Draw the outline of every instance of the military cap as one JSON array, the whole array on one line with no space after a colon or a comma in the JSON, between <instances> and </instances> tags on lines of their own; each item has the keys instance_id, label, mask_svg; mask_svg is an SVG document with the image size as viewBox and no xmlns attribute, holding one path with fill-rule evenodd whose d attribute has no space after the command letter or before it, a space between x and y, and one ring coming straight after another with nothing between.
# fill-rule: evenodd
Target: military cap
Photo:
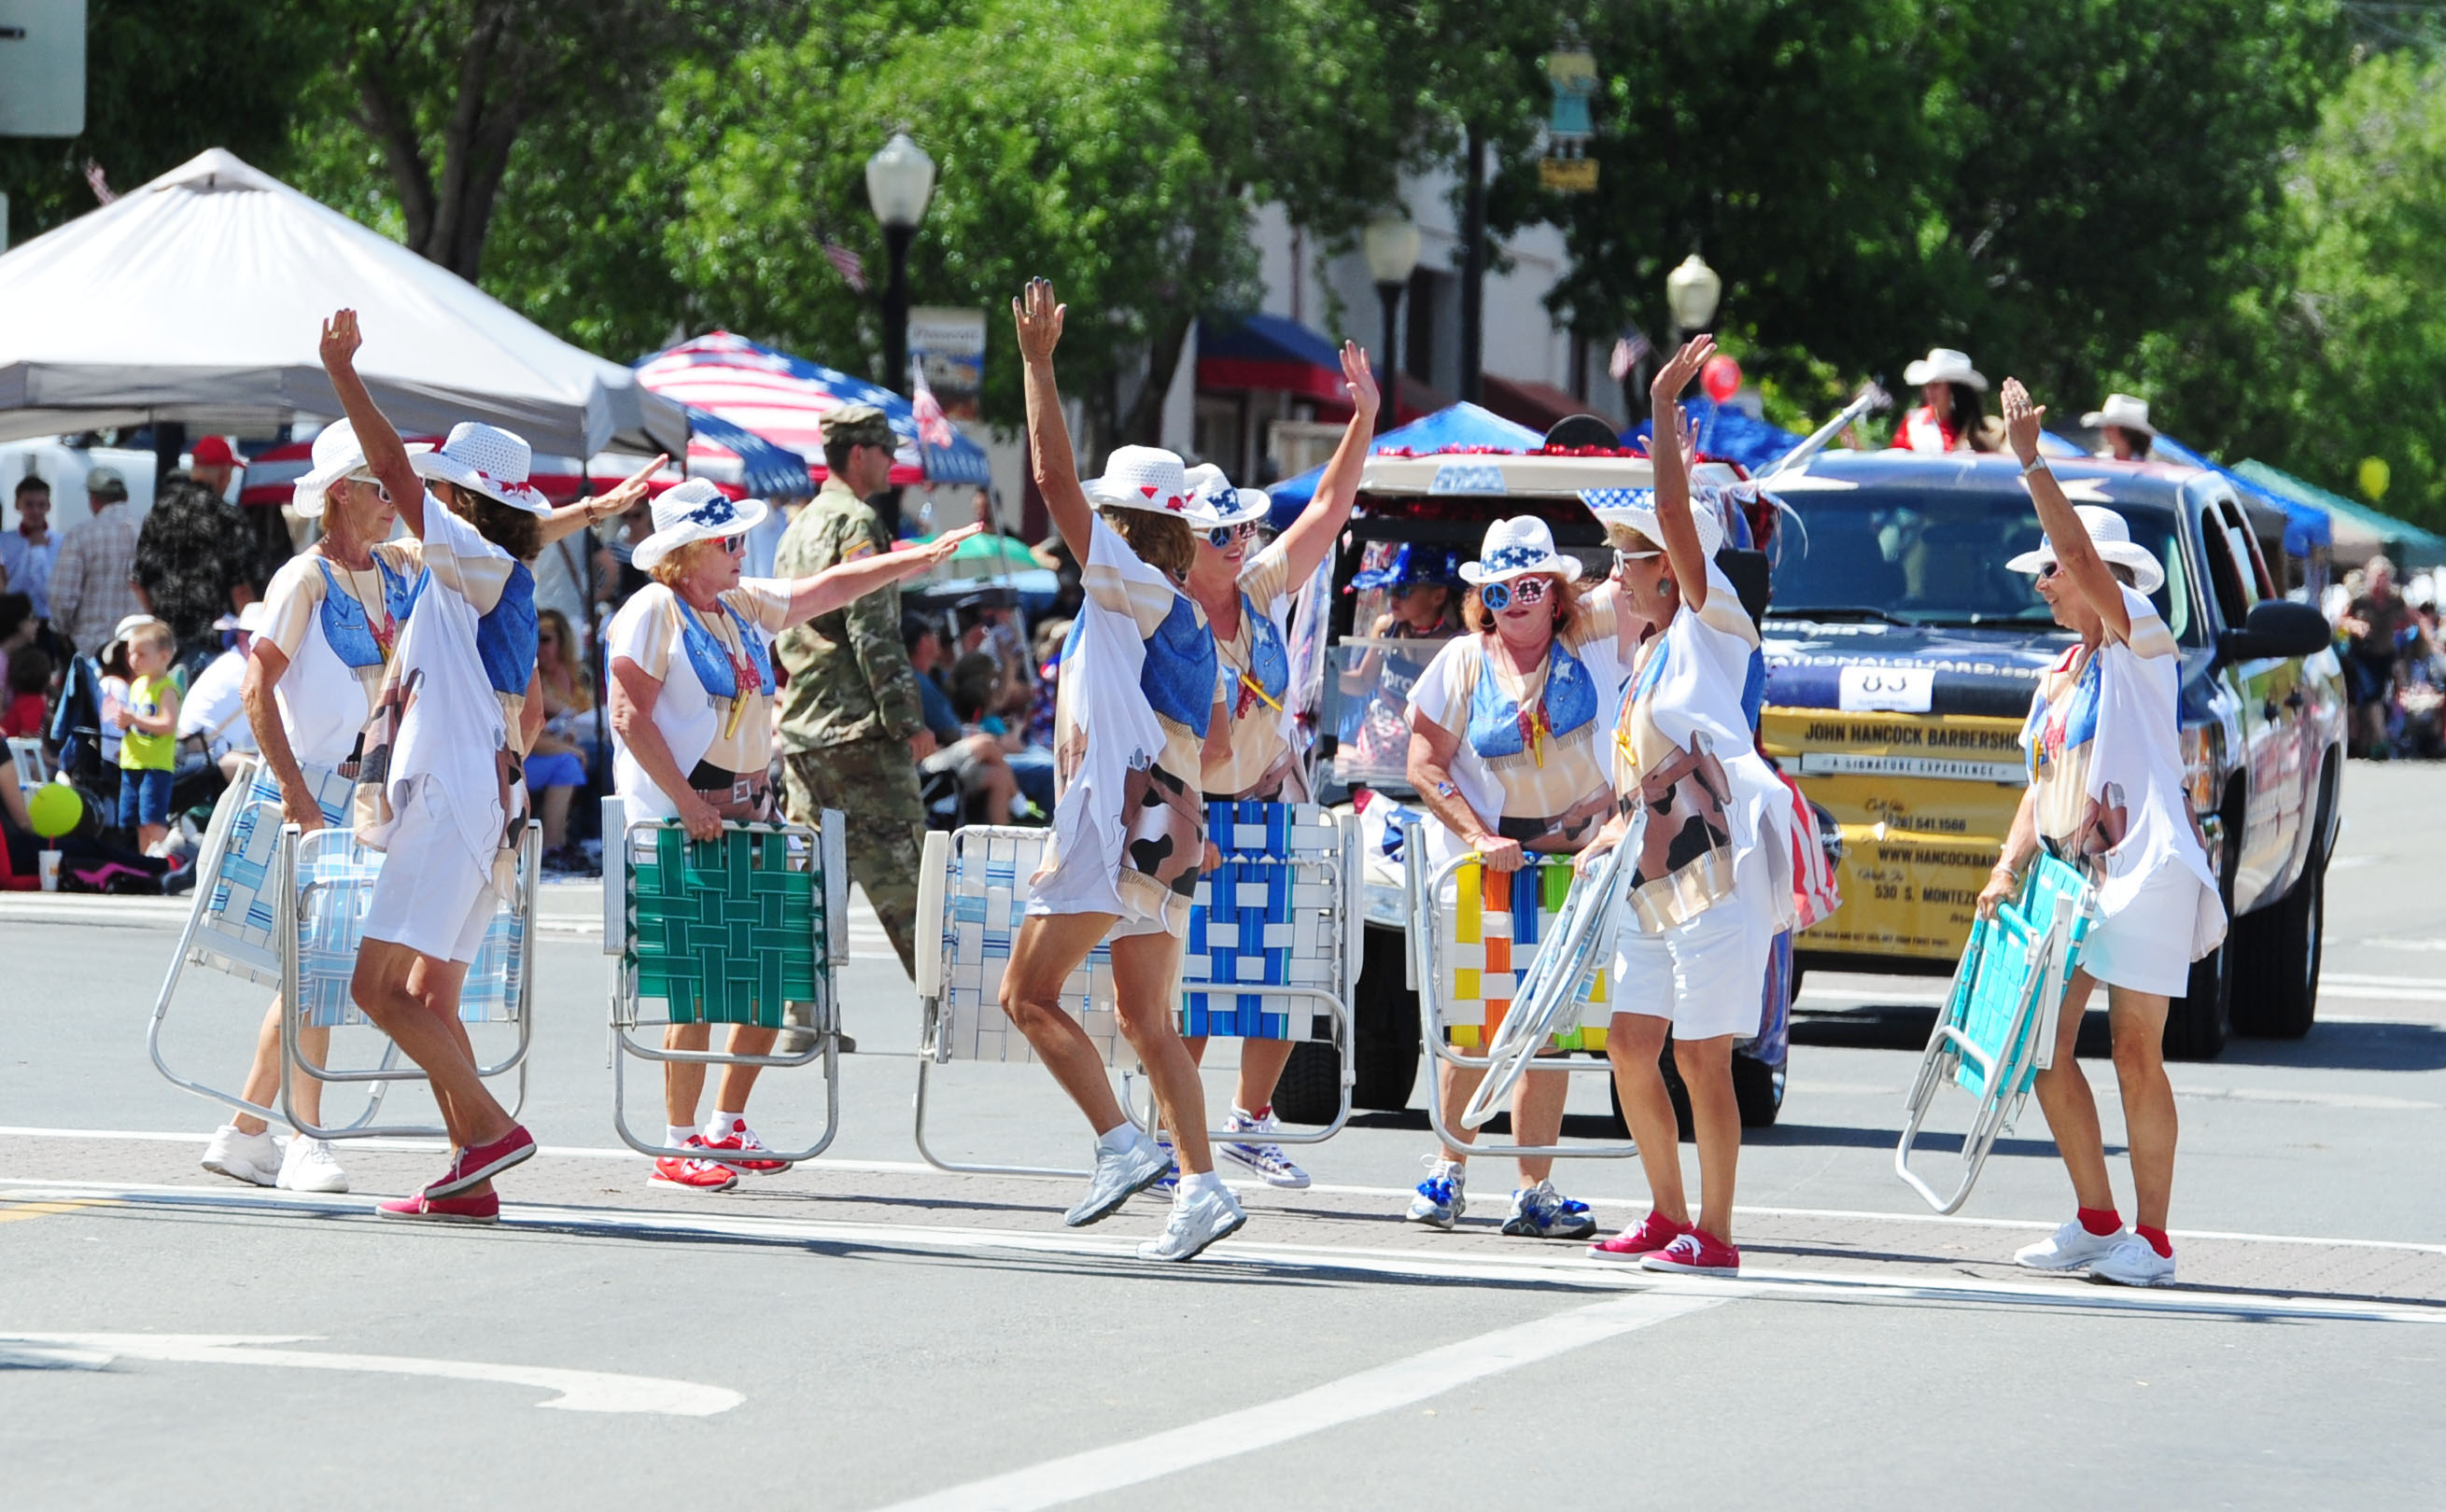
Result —
<instances>
[{"instance_id":1,"label":"military cap","mask_svg":"<svg viewBox=\"0 0 2446 1512\"><path fill-rule=\"evenodd\" d=\"M883 411L873 404L852 403L836 408L821 418L820 427L825 443L870 444L892 450L896 448L897 440Z\"/></svg>"}]
</instances>

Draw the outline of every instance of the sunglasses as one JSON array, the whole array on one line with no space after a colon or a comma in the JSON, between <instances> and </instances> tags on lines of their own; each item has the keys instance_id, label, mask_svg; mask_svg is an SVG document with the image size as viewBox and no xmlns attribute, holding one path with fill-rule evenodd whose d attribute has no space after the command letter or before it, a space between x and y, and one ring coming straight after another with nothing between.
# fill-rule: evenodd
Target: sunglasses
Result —
<instances>
[{"instance_id":1,"label":"sunglasses","mask_svg":"<svg viewBox=\"0 0 2446 1512\"><path fill-rule=\"evenodd\" d=\"M1538 604L1546 598L1552 586L1550 579L1536 575L1530 575L1506 583L1499 582L1485 584L1478 589L1481 602L1490 611L1501 611L1516 598L1523 606Z\"/></svg>"},{"instance_id":2,"label":"sunglasses","mask_svg":"<svg viewBox=\"0 0 2446 1512\"><path fill-rule=\"evenodd\" d=\"M745 541L744 533L724 536L721 540L722 549L728 554L737 555L743 551Z\"/></svg>"},{"instance_id":3,"label":"sunglasses","mask_svg":"<svg viewBox=\"0 0 2446 1512\"><path fill-rule=\"evenodd\" d=\"M1246 521L1235 524L1211 528L1206 532L1206 539L1211 546L1219 549L1227 548L1235 542L1252 537L1257 533L1259 527L1255 521Z\"/></svg>"},{"instance_id":4,"label":"sunglasses","mask_svg":"<svg viewBox=\"0 0 2446 1512\"><path fill-rule=\"evenodd\" d=\"M2060 564L2057 562L2046 562L2041 564L2037 569L2036 576L2041 579L2052 578L2060 571Z\"/></svg>"},{"instance_id":5,"label":"sunglasses","mask_svg":"<svg viewBox=\"0 0 2446 1512\"><path fill-rule=\"evenodd\" d=\"M1615 549L1613 552L1614 569L1619 572L1633 562L1660 557L1665 553L1658 550L1633 551Z\"/></svg>"}]
</instances>

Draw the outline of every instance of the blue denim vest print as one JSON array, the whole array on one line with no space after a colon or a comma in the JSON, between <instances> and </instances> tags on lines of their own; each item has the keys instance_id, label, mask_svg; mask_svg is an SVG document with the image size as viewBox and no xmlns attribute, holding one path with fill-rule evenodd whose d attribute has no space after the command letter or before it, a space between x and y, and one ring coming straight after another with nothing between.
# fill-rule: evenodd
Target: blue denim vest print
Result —
<instances>
[{"instance_id":1,"label":"blue denim vest print","mask_svg":"<svg viewBox=\"0 0 2446 1512\"><path fill-rule=\"evenodd\" d=\"M1269 616L1259 613L1244 592L1242 596L1242 613L1251 625L1250 660L1247 676L1276 706L1281 706L1287 692L1289 667L1287 651L1275 622Z\"/></svg>"},{"instance_id":2,"label":"blue denim vest print","mask_svg":"<svg viewBox=\"0 0 2446 1512\"><path fill-rule=\"evenodd\" d=\"M1158 716L1184 726L1203 738L1209 727L1214 693L1217 657L1213 634L1186 597L1176 592L1170 613L1146 641L1140 681L1142 694Z\"/></svg>"},{"instance_id":3,"label":"blue denim vest print","mask_svg":"<svg viewBox=\"0 0 2446 1512\"><path fill-rule=\"evenodd\" d=\"M319 556L315 559L327 588L319 611L319 622L327 644L344 664L355 669L381 664L383 656L367 612L352 591L336 578L328 559ZM386 601L386 608L393 626L404 623L411 612L424 580L422 574L412 582L401 575L379 555L372 557Z\"/></svg>"},{"instance_id":4,"label":"blue denim vest print","mask_svg":"<svg viewBox=\"0 0 2446 1512\"><path fill-rule=\"evenodd\" d=\"M689 662L706 692L712 698L735 698L738 694L736 666L728 651L687 603L673 595L681 614L684 644ZM721 609L736 625L742 644L755 671L760 692L769 697L775 691L775 677L767 644L759 632L727 601L717 601Z\"/></svg>"},{"instance_id":5,"label":"blue denim vest print","mask_svg":"<svg viewBox=\"0 0 2446 1512\"><path fill-rule=\"evenodd\" d=\"M533 676L537 661L537 617L534 600L534 577L526 563L516 562L495 608L480 617L477 637L478 649L494 691L510 696L523 696Z\"/></svg>"},{"instance_id":6,"label":"blue denim vest print","mask_svg":"<svg viewBox=\"0 0 2446 1512\"><path fill-rule=\"evenodd\" d=\"M1503 693L1491 666L1482 665L1472 695L1467 733L1472 749L1484 759L1520 755L1528 748L1519 722L1520 706ZM1550 649L1550 665L1543 692L1550 734L1557 738L1592 721L1598 705L1593 680L1584 664L1558 642Z\"/></svg>"}]
</instances>

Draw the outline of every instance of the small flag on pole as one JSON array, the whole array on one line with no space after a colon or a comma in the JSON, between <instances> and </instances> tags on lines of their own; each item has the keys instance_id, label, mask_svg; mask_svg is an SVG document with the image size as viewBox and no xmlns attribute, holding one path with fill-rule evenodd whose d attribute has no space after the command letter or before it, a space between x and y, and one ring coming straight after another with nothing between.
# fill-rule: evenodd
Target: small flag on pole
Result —
<instances>
[{"instance_id":1,"label":"small flag on pole","mask_svg":"<svg viewBox=\"0 0 2446 1512\"><path fill-rule=\"evenodd\" d=\"M1635 366L1652 353L1652 347L1646 337L1636 327L1628 327L1614 346L1609 364L1609 374L1618 383L1627 379Z\"/></svg>"},{"instance_id":2,"label":"small flag on pole","mask_svg":"<svg viewBox=\"0 0 2446 1512\"><path fill-rule=\"evenodd\" d=\"M941 405L931 392L924 374L922 358L913 352L911 359L913 407L921 444L947 451L956 443L954 431Z\"/></svg>"},{"instance_id":3,"label":"small flag on pole","mask_svg":"<svg viewBox=\"0 0 2446 1512\"><path fill-rule=\"evenodd\" d=\"M861 294L868 290L861 259L856 252L837 242L827 238L820 242L821 254L832 264L853 289Z\"/></svg>"},{"instance_id":4,"label":"small flag on pole","mask_svg":"<svg viewBox=\"0 0 2446 1512\"><path fill-rule=\"evenodd\" d=\"M101 164L93 159L86 159L83 165L83 175L100 205L106 206L114 202L118 196L108 187L104 171Z\"/></svg>"}]
</instances>

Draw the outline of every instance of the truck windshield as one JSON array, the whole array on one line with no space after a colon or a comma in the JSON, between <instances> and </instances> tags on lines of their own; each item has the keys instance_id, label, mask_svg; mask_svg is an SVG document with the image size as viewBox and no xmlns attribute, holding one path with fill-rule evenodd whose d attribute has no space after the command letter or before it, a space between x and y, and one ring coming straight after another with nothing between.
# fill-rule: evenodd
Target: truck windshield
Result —
<instances>
[{"instance_id":1,"label":"truck windshield","mask_svg":"<svg viewBox=\"0 0 2446 1512\"><path fill-rule=\"evenodd\" d=\"M2043 534L2025 497L1985 491L1865 488L1853 493L1798 493L1791 496L1801 523L1781 528L1773 564L1771 616L1876 620L1937 625L2048 625L2053 618L2029 575L2007 569L2006 561L2043 543ZM2179 642L2188 628L2190 588L2171 510L2146 505L2118 505L2135 539L2166 565L2167 583L2152 597Z\"/></svg>"}]
</instances>

